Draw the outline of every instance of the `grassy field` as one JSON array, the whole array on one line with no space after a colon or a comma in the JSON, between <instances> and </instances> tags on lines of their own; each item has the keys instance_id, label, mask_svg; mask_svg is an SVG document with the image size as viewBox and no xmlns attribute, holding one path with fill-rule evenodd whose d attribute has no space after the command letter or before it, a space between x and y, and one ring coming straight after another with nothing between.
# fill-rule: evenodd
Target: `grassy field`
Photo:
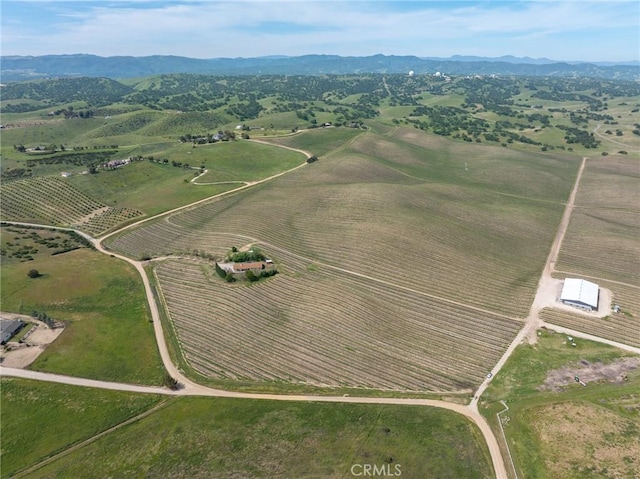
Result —
<instances>
[{"instance_id":1,"label":"grassy field","mask_svg":"<svg viewBox=\"0 0 640 479\"><path fill-rule=\"evenodd\" d=\"M501 435L495 414L505 409L499 400L505 400L510 410L501 414L505 433L519 476L523 478L633 478L640 467L640 442L638 432L640 428L640 373L637 365L625 371L620 365L621 358L638 362L638 357L605 345L575 338L577 346L572 348L564 335L541 330L537 344L519 346L486 391L480 409L491 422L497 434ZM575 374L585 380L588 386L584 387L574 381ZM602 364L610 366L603 369Z\"/></svg>"},{"instance_id":2,"label":"grassy field","mask_svg":"<svg viewBox=\"0 0 640 479\"><path fill-rule=\"evenodd\" d=\"M133 424L124 427L34 472L27 477L198 477L339 478L351 476L351 467L356 464L374 464L379 467L388 466L393 473L397 465L402 477L415 478L436 477L445 478L490 478L492 473L488 455L479 431L466 419L451 412L429 408L415 407L306 403L290 403L250 400L183 398Z\"/></svg>"},{"instance_id":3,"label":"grassy field","mask_svg":"<svg viewBox=\"0 0 640 479\"><path fill-rule=\"evenodd\" d=\"M164 374L155 342L143 289L136 271L128 265L114 258L84 248L53 256L44 251L36 253L32 261L2 263L1 298L3 311L30 314L35 309L67 323L66 329L58 339L45 350L30 367L36 370L107 380L160 385ZM43 276L34 279L27 277L29 269L37 269Z\"/></svg>"},{"instance_id":4,"label":"grassy field","mask_svg":"<svg viewBox=\"0 0 640 479\"><path fill-rule=\"evenodd\" d=\"M0 416L2 424L2 466L1 477L11 477L15 473L67 448L73 444L89 438L134 416L143 412L158 402L159 398L153 395L139 395L121 392L100 390L48 383L9 378L0 379L2 405Z\"/></svg>"},{"instance_id":5,"label":"grassy field","mask_svg":"<svg viewBox=\"0 0 640 479\"><path fill-rule=\"evenodd\" d=\"M77 175L68 179L78 190L91 194L107 205L125 207L143 211L149 216L232 189L235 185L195 185L190 182L199 171L190 169L176 168L170 165L163 165L146 161L140 161L112 171L102 171L95 175Z\"/></svg>"},{"instance_id":6,"label":"grassy field","mask_svg":"<svg viewBox=\"0 0 640 479\"><path fill-rule=\"evenodd\" d=\"M363 133L363 130L340 128L320 128L306 131L293 135L277 138L269 138L270 142L284 145L305 150L318 157L324 156L331 152L338 150L358 135Z\"/></svg>"},{"instance_id":7,"label":"grassy field","mask_svg":"<svg viewBox=\"0 0 640 479\"><path fill-rule=\"evenodd\" d=\"M197 181L201 183L221 181L250 181L265 178L294 167L304 162L307 158L300 153L259 143L243 141L235 141L233 142L222 142L206 145L198 145L195 149L189 144L177 144L162 153L162 158L166 157L171 161L189 162L192 166L203 166L210 171Z\"/></svg>"}]
</instances>

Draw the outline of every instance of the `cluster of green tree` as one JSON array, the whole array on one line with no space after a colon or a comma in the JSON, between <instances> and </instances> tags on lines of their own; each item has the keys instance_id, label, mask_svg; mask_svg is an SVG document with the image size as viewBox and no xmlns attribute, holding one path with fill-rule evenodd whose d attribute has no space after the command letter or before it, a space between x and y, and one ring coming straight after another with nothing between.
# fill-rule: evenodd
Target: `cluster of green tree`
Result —
<instances>
[{"instance_id":1,"label":"cluster of green tree","mask_svg":"<svg viewBox=\"0 0 640 479\"><path fill-rule=\"evenodd\" d=\"M370 106L358 103L359 104L349 105L349 107L341 106L334 108L333 113L338 115L336 119L337 123L341 124L345 122L357 121L374 118L379 115L379 111Z\"/></svg>"},{"instance_id":2,"label":"cluster of green tree","mask_svg":"<svg viewBox=\"0 0 640 479\"><path fill-rule=\"evenodd\" d=\"M183 143L190 142L194 144L201 144L214 143L220 141L232 141L236 139L236 133L229 130L224 131L220 130L216 133L193 134L189 133L179 136L179 141Z\"/></svg>"},{"instance_id":3,"label":"cluster of green tree","mask_svg":"<svg viewBox=\"0 0 640 479\"><path fill-rule=\"evenodd\" d=\"M447 78L443 76L421 75L412 77L401 74L328 75L307 76L297 75L218 76L195 74L174 74L141 79L132 87L110 80L98 78L75 78L48 80L8 84L3 90L3 99L32 99L44 101L52 105L81 100L93 105L122 102L133 105L141 104L159 109L176 109L186 111L206 111L236 105L234 114L254 117L263 107L257 102L268 97L276 97L276 109L287 111L294 111L308 108L307 102L323 101L330 105L343 105L349 95L359 95L355 101L346 103L374 109L384 99L390 96L393 104L416 105L416 95L427 92L435 95L456 94L465 96L465 105L472 107L478 104L489 110L514 105L513 99L524 87L534 91L534 97L559 101L576 100L588 102L592 112L604 108L606 101L616 97L633 96L639 94L640 86L633 81L613 81L588 78L518 77L467 77Z\"/></svg>"},{"instance_id":4,"label":"cluster of green tree","mask_svg":"<svg viewBox=\"0 0 640 479\"><path fill-rule=\"evenodd\" d=\"M267 270L263 271L258 274L254 273L251 269L246 272L246 278L251 282L255 282L261 280L259 279L270 277L275 275L279 272L278 271L274 269L270 270Z\"/></svg>"},{"instance_id":5,"label":"cluster of green tree","mask_svg":"<svg viewBox=\"0 0 640 479\"><path fill-rule=\"evenodd\" d=\"M43 322L51 329L55 328L56 324L54 319L44 312L33 310L30 316ZM30 270L29 274L31 278L32 277L38 277L40 274L35 270ZM35 272L35 276L31 276L31 272Z\"/></svg>"},{"instance_id":6,"label":"cluster of green tree","mask_svg":"<svg viewBox=\"0 0 640 479\"><path fill-rule=\"evenodd\" d=\"M234 116L241 121L243 121L257 118L261 112L265 109L261 104L256 101L255 97L252 97L249 101L245 102L240 102L231 104L226 110L226 114L227 113Z\"/></svg>"},{"instance_id":7,"label":"cluster of green tree","mask_svg":"<svg viewBox=\"0 0 640 479\"><path fill-rule=\"evenodd\" d=\"M270 110L272 112L286 112L295 111L297 115L298 112L304 110L308 110L307 114L312 115L313 113L313 106L307 102L285 101L283 100L282 102L278 102L274 101ZM304 119L308 121L308 118Z\"/></svg>"},{"instance_id":8,"label":"cluster of green tree","mask_svg":"<svg viewBox=\"0 0 640 479\"><path fill-rule=\"evenodd\" d=\"M27 245L15 244L11 242L6 242L4 247L0 249L0 256L19 259L22 262L30 261L34 260L33 255L38 254L38 249L31 245Z\"/></svg>"},{"instance_id":9,"label":"cluster of green tree","mask_svg":"<svg viewBox=\"0 0 640 479\"><path fill-rule=\"evenodd\" d=\"M411 121L420 129L433 131L434 133L445 136L451 136L462 131L467 135L478 138L480 134L490 131L490 125L486 120L474 117L463 109L455 107L437 106L432 107L424 106L419 106L409 115L415 117L428 117L428 122L417 120Z\"/></svg>"},{"instance_id":10,"label":"cluster of green tree","mask_svg":"<svg viewBox=\"0 0 640 479\"><path fill-rule=\"evenodd\" d=\"M29 103L22 102L20 103L15 103L7 104L0 106L0 113L22 113L34 111L39 110L43 108L43 104Z\"/></svg>"},{"instance_id":11,"label":"cluster of green tree","mask_svg":"<svg viewBox=\"0 0 640 479\"><path fill-rule=\"evenodd\" d=\"M19 239L27 239L44 246L49 249L54 249L52 256L61 254L78 249L82 247L87 247L87 243L92 246L88 241L79 235L73 236L73 232L60 232L60 234L53 237L41 237L36 230L27 234L24 230L6 227L6 233L11 232L24 235L13 238L19 243L5 242L6 247L0 253L3 256L19 258L23 261L33 260L32 256L38 252L38 249L29 245L21 245Z\"/></svg>"},{"instance_id":12,"label":"cluster of green tree","mask_svg":"<svg viewBox=\"0 0 640 479\"><path fill-rule=\"evenodd\" d=\"M56 154L45 158L33 159L28 159L25 163L28 168L32 168L36 166L44 164L49 165L53 164L58 165L66 164L70 165L91 167L92 166L96 167L111 158L113 154L117 152L117 150L111 151L79 152L69 152L60 154Z\"/></svg>"},{"instance_id":13,"label":"cluster of green tree","mask_svg":"<svg viewBox=\"0 0 640 479\"><path fill-rule=\"evenodd\" d=\"M33 173L32 168L15 168L7 167L0 170L0 180L7 181L18 179L31 177Z\"/></svg>"},{"instance_id":14,"label":"cluster of green tree","mask_svg":"<svg viewBox=\"0 0 640 479\"><path fill-rule=\"evenodd\" d=\"M79 111L75 110L73 106L69 106L69 107L61 109L55 110L52 112L54 116L64 115L65 119L73 118L77 118L86 119L91 118L95 115L93 110L81 110Z\"/></svg>"},{"instance_id":15,"label":"cluster of green tree","mask_svg":"<svg viewBox=\"0 0 640 479\"><path fill-rule=\"evenodd\" d=\"M121 101L125 96L133 91L130 87L111 79L103 78L65 78L63 79L55 79L39 80L5 84L2 91L3 100L16 100L23 99L40 100L52 106L81 101L85 102L87 106L92 107L104 106Z\"/></svg>"},{"instance_id":16,"label":"cluster of green tree","mask_svg":"<svg viewBox=\"0 0 640 479\"><path fill-rule=\"evenodd\" d=\"M513 105L513 96L520 94L520 84L511 79L493 78L464 78L456 83L456 87L465 97L465 102L462 107L475 107L480 104L483 109L502 114L510 112L510 108L505 108L506 105Z\"/></svg>"},{"instance_id":17,"label":"cluster of green tree","mask_svg":"<svg viewBox=\"0 0 640 479\"><path fill-rule=\"evenodd\" d=\"M595 111L599 111L607 108L606 104L593 96L585 94L553 90L550 91L540 90L532 94L532 98L538 98L544 100L550 100L558 102L575 101L586 102L591 110Z\"/></svg>"},{"instance_id":18,"label":"cluster of green tree","mask_svg":"<svg viewBox=\"0 0 640 479\"><path fill-rule=\"evenodd\" d=\"M594 134L590 132L580 129L566 126L562 125L558 125L557 128L565 131L564 140L569 144L581 144L586 148L590 148L594 149L598 147L601 142L595 138Z\"/></svg>"},{"instance_id":19,"label":"cluster of green tree","mask_svg":"<svg viewBox=\"0 0 640 479\"><path fill-rule=\"evenodd\" d=\"M227 272L222 269L216 261L215 266L215 270L218 275L223 279L226 279L227 275Z\"/></svg>"},{"instance_id":20,"label":"cluster of green tree","mask_svg":"<svg viewBox=\"0 0 640 479\"><path fill-rule=\"evenodd\" d=\"M529 115L525 115L525 117L529 122L533 123L538 122L543 126L550 126L550 122L551 116L539 113L534 113Z\"/></svg>"},{"instance_id":21,"label":"cluster of green tree","mask_svg":"<svg viewBox=\"0 0 640 479\"><path fill-rule=\"evenodd\" d=\"M232 247L231 251L227 255L228 261L235 262L244 262L265 261L266 257L258 248L254 248L248 251L239 251L236 247Z\"/></svg>"},{"instance_id":22,"label":"cluster of green tree","mask_svg":"<svg viewBox=\"0 0 640 479\"><path fill-rule=\"evenodd\" d=\"M66 234L68 235L75 241L79 244L92 250L95 250L95 247L91 241L80 234L74 231L67 231Z\"/></svg>"}]
</instances>

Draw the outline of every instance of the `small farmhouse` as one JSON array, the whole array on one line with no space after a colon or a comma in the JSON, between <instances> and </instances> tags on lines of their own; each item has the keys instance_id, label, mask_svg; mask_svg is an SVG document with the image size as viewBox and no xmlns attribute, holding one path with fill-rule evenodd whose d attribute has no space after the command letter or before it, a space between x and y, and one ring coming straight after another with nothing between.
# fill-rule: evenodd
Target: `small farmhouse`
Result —
<instances>
[{"instance_id":1,"label":"small farmhouse","mask_svg":"<svg viewBox=\"0 0 640 479\"><path fill-rule=\"evenodd\" d=\"M267 265L266 261L258 261L256 262L240 262L231 264L231 269L233 273L242 273L251 270L255 273L261 272L261 271L266 269Z\"/></svg>"},{"instance_id":2,"label":"small farmhouse","mask_svg":"<svg viewBox=\"0 0 640 479\"><path fill-rule=\"evenodd\" d=\"M15 334L21 330L24 324L21 320L16 320L0 319L0 344L4 344L12 338Z\"/></svg>"},{"instance_id":3,"label":"small farmhouse","mask_svg":"<svg viewBox=\"0 0 640 479\"><path fill-rule=\"evenodd\" d=\"M596 284L585 280L573 278L566 278L563 287L560 299L562 303L580 308L590 312L598 309L599 297L599 286Z\"/></svg>"}]
</instances>

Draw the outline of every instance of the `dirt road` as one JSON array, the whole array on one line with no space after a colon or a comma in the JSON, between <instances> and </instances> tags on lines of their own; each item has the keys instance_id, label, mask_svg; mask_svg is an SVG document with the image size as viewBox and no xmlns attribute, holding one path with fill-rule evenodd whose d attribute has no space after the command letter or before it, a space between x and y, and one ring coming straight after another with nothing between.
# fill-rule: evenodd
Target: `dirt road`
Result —
<instances>
[{"instance_id":1,"label":"dirt road","mask_svg":"<svg viewBox=\"0 0 640 479\"><path fill-rule=\"evenodd\" d=\"M605 140L618 146L620 146L633 151L637 151L639 146L632 146L616 140L607 135L602 135L599 131L602 125L597 123L597 126L592 130L595 135Z\"/></svg>"},{"instance_id":2,"label":"dirt road","mask_svg":"<svg viewBox=\"0 0 640 479\"><path fill-rule=\"evenodd\" d=\"M534 299L524 326L512 342L491 372L493 376L485 379L476 392L469 406L476 407L480 397L488 386L492 379L502 368L517 346L525 340L535 341L537 329L543 324L538 315L541 309L549 303L548 296L553 287L554 280L551 275L554 269L565 234L569 224L581 178L588 158L584 157L579 168L573 188L570 195L543 270Z\"/></svg>"}]
</instances>

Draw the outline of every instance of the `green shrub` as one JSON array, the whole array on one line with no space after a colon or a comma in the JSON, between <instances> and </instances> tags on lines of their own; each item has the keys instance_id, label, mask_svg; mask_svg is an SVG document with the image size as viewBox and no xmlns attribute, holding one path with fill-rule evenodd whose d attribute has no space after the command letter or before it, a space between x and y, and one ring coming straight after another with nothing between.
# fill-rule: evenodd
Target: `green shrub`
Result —
<instances>
[{"instance_id":1,"label":"green shrub","mask_svg":"<svg viewBox=\"0 0 640 479\"><path fill-rule=\"evenodd\" d=\"M246 275L246 277L249 281L254 282L260 279L260 277L255 274L252 270L247 270Z\"/></svg>"},{"instance_id":2,"label":"green shrub","mask_svg":"<svg viewBox=\"0 0 640 479\"><path fill-rule=\"evenodd\" d=\"M215 267L215 269L217 273L221 278L226 279L227 275L227 271L226 273L216 262Z\"/></svg>"}]
</instances>

